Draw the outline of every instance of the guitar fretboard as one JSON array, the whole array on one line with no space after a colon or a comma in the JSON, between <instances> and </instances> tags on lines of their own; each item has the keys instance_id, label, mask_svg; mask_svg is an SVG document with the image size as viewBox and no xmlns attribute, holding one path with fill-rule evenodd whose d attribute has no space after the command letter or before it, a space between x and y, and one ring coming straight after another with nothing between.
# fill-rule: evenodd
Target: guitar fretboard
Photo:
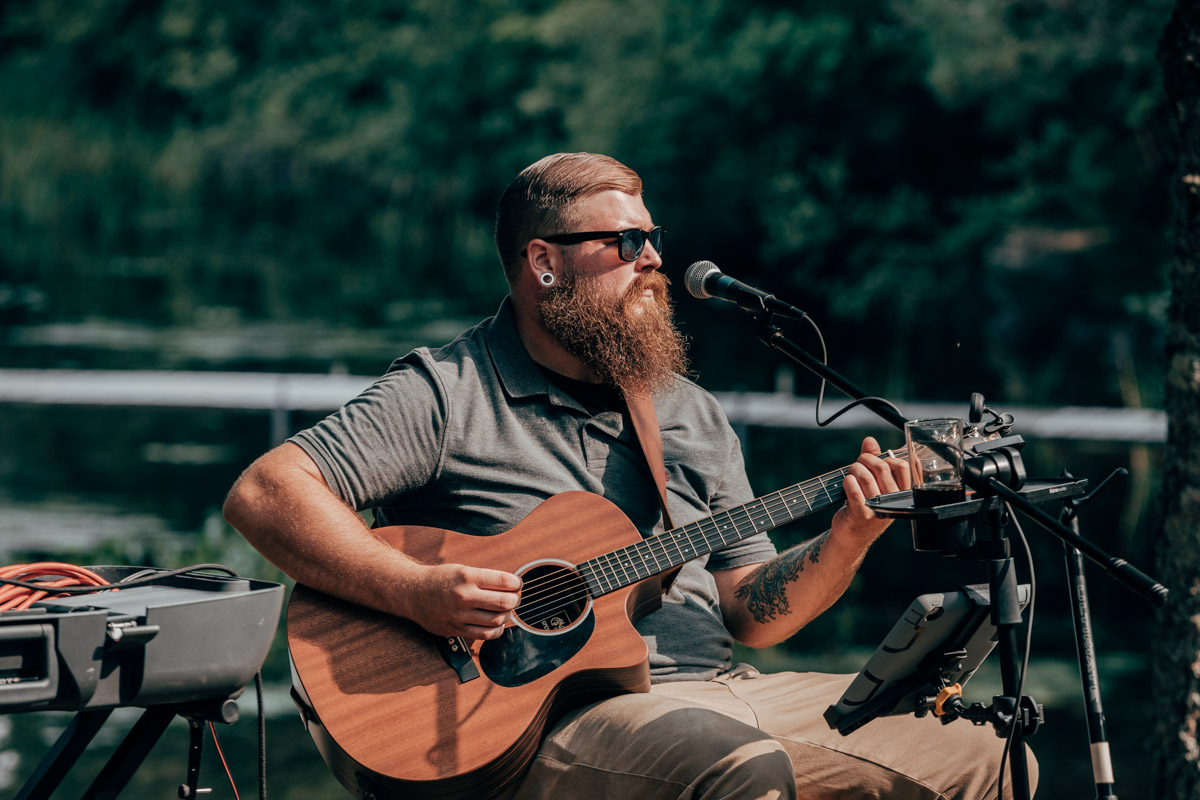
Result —
<instances>
[{"instance_id":1,"label":"guitar fretboard","mask_svg":"<svg viewBox=\"0 0 1200 800\"><path fill-rule=\"evenodd\" d=\"M761 497L747 503L578 564L577 568L586 581L589 592L596 597L636 583L732 544L796 520L844 500L843 480L849 471L849 466ZM907 459L907 451L897 450L884 455Z\"/></svg>"}]
</instances>

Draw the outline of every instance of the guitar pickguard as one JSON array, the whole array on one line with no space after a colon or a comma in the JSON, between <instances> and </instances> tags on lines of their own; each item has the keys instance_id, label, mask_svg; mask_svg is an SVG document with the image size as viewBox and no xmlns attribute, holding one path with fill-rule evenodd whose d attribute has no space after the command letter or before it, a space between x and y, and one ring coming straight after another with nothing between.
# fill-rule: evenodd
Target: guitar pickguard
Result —
<instances>
[{"instance_id":1,"label":"guitar pickguard","mask_svg":"<svg viewBox=\"0 0 1200 800\"><path fill-rule=\"evenodd\" d=\"M500 638L483 642L480 649L479 660L482 671L492 682L505 687L517 687L530 683L562 666L583 648L594 630L595 616L589 612L578 624L560 633L535 634L516 626L508 628Z\"/></svg>"}]
</instances>

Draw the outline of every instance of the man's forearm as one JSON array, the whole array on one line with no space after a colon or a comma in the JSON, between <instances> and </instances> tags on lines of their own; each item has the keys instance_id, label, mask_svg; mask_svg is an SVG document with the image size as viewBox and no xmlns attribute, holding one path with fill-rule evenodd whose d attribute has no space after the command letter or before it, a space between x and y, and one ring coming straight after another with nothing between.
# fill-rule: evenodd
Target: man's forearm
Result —
<instances>
[{"instance_id":1,"label":"man's forearm","mask_svg":"<svg viewBox=\"0 0 1200 800\"><path fill-rule=\"evenodd\" d=\"M819 562L821 549L828 537L827 533L793 548L765 563L749 578L738 585L734 597L743 602L756 623L765 624L792 613L792 607L787 596L787 587L798 578L808 565L814 565Z\"/></svg>"},{"instance_id":2,"label":"man's forearm","mask_svg":"<svg viewBox=\"0 0 1200 800\"><path fill-rule=\"evenodd\" d=\"M391 613L404 613L404 576L418 566L405 555L375 538L359 515L332 494L317 471L302 463L308 456L293 445L285 445L263 456L241 476L230 492L223 509L226 518L256 550L291 577L312 588Z\"/></svg>"},{"instance_id":3,"label":"man's forearm","mask_svg":"<svg viewBox=\"0 0 1200 800\"><path fill-rule=\"evenodd\" d=\"M846 589L872 544L890 524L890 520L879 518L868 504L868 499L907 488L910 484L908 465L897 459L879 459L879 443L868 436L863 442L858 461L848 467L843 483L847 502L834 516L829 532L789 550L764 564L749 568L743 567L714 573L721 596L721 607L728 628L739 641L755 647L769 646L788 638L834 603Z\"/></svg>"},{"instance_id":4,"label":"man's forearm","mask_svg":"<svg viewBox=\"0 0 1200 800\"><path fill-rule=\"evenodd\" d=\"M840 540L828 532L784 552L762 564L740 579L733 591L730 606L726 608L727 623L738 640L754 647L770 646L788 638L834 603L846 589L865 556L866 549Z\"/></svg>"}]
</instances>

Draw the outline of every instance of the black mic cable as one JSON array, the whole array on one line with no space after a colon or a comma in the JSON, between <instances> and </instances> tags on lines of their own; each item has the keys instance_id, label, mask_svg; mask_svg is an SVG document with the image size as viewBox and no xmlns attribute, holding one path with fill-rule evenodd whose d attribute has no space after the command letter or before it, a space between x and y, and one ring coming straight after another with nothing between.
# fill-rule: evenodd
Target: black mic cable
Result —
<instances>
[{"instance_id":1,"label":"black mic cable","mask_svg":"<svg viewBox=\"0 0 1200 800\"><path fill-rule=\"evenodd\" d=\"M828 365L827 349L822 333L814 321L806 313L766 292L739 281L725 274L712 261L697 261L686 270L684 278L689 293L698 299L714 298L731 302L752 313L767 312L806 322L813 328L822 349L821 364ZM816 403L815 416L818 427L825 427L855 407L867 403L888 405L899 416L904 416L892 402L880 397L866 397L854 400L825 420L820 419L826 384L826 380L822 377Z\"/></svg>"}]
</instances>

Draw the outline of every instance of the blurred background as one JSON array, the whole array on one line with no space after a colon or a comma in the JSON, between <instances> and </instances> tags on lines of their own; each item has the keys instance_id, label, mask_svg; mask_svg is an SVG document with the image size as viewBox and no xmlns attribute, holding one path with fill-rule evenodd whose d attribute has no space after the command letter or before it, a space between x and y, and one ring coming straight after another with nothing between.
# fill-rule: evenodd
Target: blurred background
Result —
<instances>
[{"instance_id":1,"label":"blurred background","mask_svg":"<svg viewBox=\"0 0 1200 800\"><path fill-rule=\"evenodd\" d=\"M585 150L611 154L643 175L647 207L667 230L666 267L699 382L720 394L743 437L752 483L761 494L848 464L865 432L897 447L903 436L865 416L819 431L810 410L820 382L764 346L736 307L689 298L680 280L688 264L703 259L806 310L821 328L833 368L898 405L938 403L964 417L971 391L1016 414L1030 474L1051 477L1065 470L1096 483L1119 466L1130 472L1082 515L1083 534L1111 552L1148 569L1165 423L1161 417L1174 135L1154 51L1171 9L1169 0L847 0L792 3L763 0L508 0L314 3L211 0L7 0L0 12L0 560L176 566L220 561L251 577L287 582L222 521L219 509L230 483L262 451L329 412L412 346L440 344L496 308L506 289L490 238L495 201L518 170L549 152ZM916 594L986 580L979 564L917 552L900 524L874 550L844 600L782 648L741 655L767 668L856 671ZM1038 587L1029 691L1047 706L1047 725L1032 743L1042 762L1042 797L1089 794L1091 773L1060 542L1027 522ZM1093 619L1120 796L1132 800L1144 795L1150 607L1093 569ZM283 800L342 796L287 700L288 668L282 631L266 664L269 791ZM0 716L0 796L12 796L72 716L62 712ZM186 726L175 725L134 778L128 796L164 796L185 778ZM252 795L257 756L250 694L237 724L218 731L240 791ZM59 794L77 797L137 710L122 708ZM782 547L819 533L829 522L819 516L773 532ZM203 774L215 797L233 797L210 746ZM968 701L990 701L993 662L968 686ZM805 327L788 333L819 355L819 342ZM843 402L830 391L825 416Z\"/></svg>"}]
</instances>

